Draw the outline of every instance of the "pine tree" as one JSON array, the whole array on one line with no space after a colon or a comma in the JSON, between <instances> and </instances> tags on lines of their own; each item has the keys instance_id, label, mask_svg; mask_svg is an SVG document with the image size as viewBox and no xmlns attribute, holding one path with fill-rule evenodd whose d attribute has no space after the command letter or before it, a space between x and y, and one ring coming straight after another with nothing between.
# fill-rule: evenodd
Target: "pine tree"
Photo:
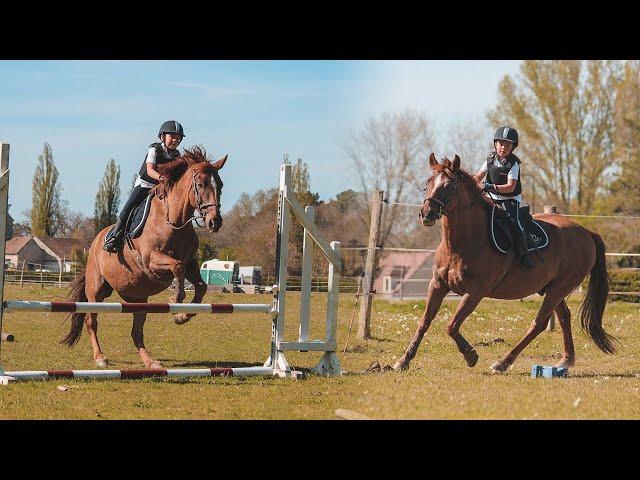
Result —
<instances>
[{"instance_id":1,"label":"pine tree","mask_svg":"<svg viewBox=\"0 0 640 480\"><path fill-rule=\"evenodd\" d=\"M120 188L119 184L120 178L120 168L116 164L114 159L110 159L107 165L95 199L94 222L96 234L106 227L111 225L116 222L120 200Z\"/></svg>"},{"instance_id":2,"label":"pine tree","mask_svg":"<svg viewBox=\"0 0 640 480\"><path fill-rule=\"evenodd\" d=\"M54 236L60 228L63 218L63 204L60 198L61 187L58 182L58 171L54 163L52 150L49 144L45 141L43 152L39 157L33 179L32 188L31 230L34 236Z\"/></svg>"}]
</instances>

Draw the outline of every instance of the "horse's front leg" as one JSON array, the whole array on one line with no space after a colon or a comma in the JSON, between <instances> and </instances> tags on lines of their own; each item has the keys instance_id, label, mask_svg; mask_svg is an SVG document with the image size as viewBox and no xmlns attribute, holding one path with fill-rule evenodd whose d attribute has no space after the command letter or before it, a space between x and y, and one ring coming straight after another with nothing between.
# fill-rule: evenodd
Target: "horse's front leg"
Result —
<instances>
[{"instance_id":1,"label":"horse's front leg","mask_svg":"<svg viewBox=\"0 0 640 480\"><path fill-rule=\"evenodd\" d=\"M463 355L466 362L469 367L475 366L479 357L476 351L465 339L460 332L461 325L477 306L484 296L479 295L472 295L466 292L463 296L452 318L447 325L447 333L455 342L459 350Z\"/></svg>"},{"instance_id":2,"label":"horse's front leg","mask_svg":"<svg viewBox=\"0 0 640 480\"><path fill-rule=\"evenodd\" d=\"M182 302L186 296L184 288L184 284L185 276L183 262L172 257L156 249L150 253L149 263L149 267L152 272L160 277L170 272L174 275L178 282L178 291L176 296L170 298L170 303L182 303Z\"/></svg>"},{"instance_id":3,"label":"horse's front leg","mask_svg":"<svg viewBox=\"0 0 640 480\"><path fill-rule=\"evenodd\" d=\"M194 285L194 296L191 303L200 303L207 291L207 286L201 277L197 262L194 258L193 260L186 264L185 275L186 279ZM183 324L189 321L191 317L195 316L195 313L182 313L174 315L174 320L176 324Z\"/></svg>"},{"instance_id":4,"label":"horse's front leg","mask_svg":"<svg viewBox=\"0 0 640 480\"><path fill-rule=\"evenodd\" d=\"M427 295L425 310L412 339L401 358L397 360L393 368L397 371L408 369L410 361L413 359L424 335L429 327L433 319L437 313L446 295L450 290L447 285L438 281L433 277L429 284Z\"/></svg>"}]
</instances>

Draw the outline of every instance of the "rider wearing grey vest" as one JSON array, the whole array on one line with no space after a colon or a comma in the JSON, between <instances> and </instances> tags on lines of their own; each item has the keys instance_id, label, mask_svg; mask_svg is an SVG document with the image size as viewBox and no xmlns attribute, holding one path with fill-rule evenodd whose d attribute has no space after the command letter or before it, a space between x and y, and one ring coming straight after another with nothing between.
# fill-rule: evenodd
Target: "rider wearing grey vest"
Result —
<instances>
[{"instance_id":1,"label":"rider wearing grey vest","mask_svg":"<svg viewBox=\"0 0 640 480\"><path fill-rule=\"evenodd\" d=\"M527 242L524 231L519 219L519 205L522 200L522 189L520 177L520 159L513 152L518 144L518 132L509 126L499 127L494 136L494 145L496 150L489 155L480 169L474 176L478 182L486 175L487 179L483 186L483 190L492 193L492 198L504 207L511 221L516 238L516 247L520 255L520 260L525 268L532 268L534 265L528 253Z\"/></svg>"},{"instance_id":2,"label":"rider wearing grey vest","mask_svg":"<svg viewBox=\"0 0 640 480\"><path fill-rule=\"evenodd\" d=\"M121 247L127 220L132 210L144 200L154 186L158 185L161 176L157 173L155 166L175 159L180 153L177 149L178 145L185 136L183 128L179 122L173 120L162 123L158 136L162 141L151 144L142 165L130 196L121 211L114 229L114 234L106 240L103 249L112 253L118 252Z\"/></svg>"}]
</instances>

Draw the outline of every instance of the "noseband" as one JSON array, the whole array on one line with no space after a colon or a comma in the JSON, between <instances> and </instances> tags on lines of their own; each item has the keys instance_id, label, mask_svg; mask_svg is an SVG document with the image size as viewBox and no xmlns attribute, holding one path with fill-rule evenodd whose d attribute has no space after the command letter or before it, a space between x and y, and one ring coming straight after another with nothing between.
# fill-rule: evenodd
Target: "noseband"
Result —
<instances>
[{"instance_id":1,"label":"noseband","mask_svg":"<svg viewBox=\"0 0 640 480\"><path fill-rule=\"evenodd\" d=\"M425 201L435 203L439 206L439 210L437 210L437 216L435 220L439 219L443 216L447 216L447 208L452 200L455 196L457 192L457 177L454 173L454 176L450 183L446 188L449 189L448 194L445 200L443 201L435 197L430 197L425 199ZM426 216L420 209L419 216L421 220Z\"/></svg>"}]
</instances>

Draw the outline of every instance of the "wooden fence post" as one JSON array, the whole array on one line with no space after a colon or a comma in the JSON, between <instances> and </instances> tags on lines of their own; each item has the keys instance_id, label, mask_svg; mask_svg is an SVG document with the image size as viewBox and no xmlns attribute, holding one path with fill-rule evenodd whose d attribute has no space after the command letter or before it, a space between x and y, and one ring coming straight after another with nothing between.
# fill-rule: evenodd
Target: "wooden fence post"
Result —
<instances>
[{"instance_id":1,"label":"wooden fence post","mask_svg":"<svg viewBox=\"0 0 640 480\"><path fill-rule=\"evenodd\" d=\"M23 279L24 271L26 263L26 260L23 260L22 265L20 280L20 287L23 288Z\"/></svg>"},{"instance_id":2,"label":"wooden fence post","mask_svg":"<svg viewBox=\"0 0 640 480\"><path fill-rule=\"evenodd\" d=\"M365 269L365 275L363 285L363 299L360 310L357 337L361 339L366 339L370 338L370 320L373 290L377 253L376 249L378 242L381 224L382 204L384 191L376 190L371 194L372 212Z\"/></svg>"}]
</instances>

